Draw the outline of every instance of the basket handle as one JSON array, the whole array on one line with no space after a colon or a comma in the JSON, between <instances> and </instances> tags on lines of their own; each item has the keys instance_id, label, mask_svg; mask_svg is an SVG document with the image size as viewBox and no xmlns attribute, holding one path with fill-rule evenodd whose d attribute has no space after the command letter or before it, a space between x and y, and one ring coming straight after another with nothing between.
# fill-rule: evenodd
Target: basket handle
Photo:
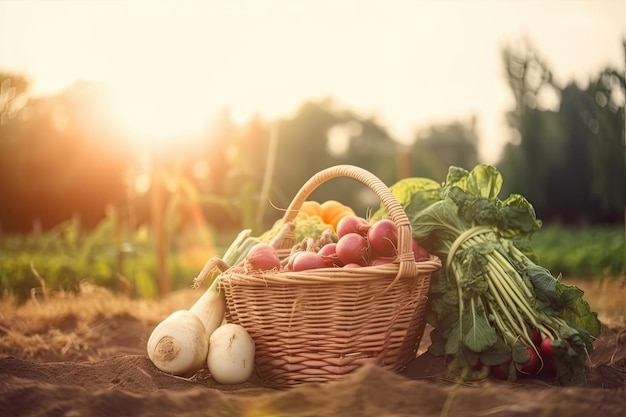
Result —
<instances>
[{"instance_id":1,"label":"basket handle","mask_svg":"<svg viewBox=\"0 0 626 417\"><path fill-rule=\"evenodd\" d=\"M302 205L313 191L322 184L334 178L341 177L348 177L358 180L374 191L380 199L398 230L398 253L399 269L396 279L411 276L415 276L419 273L412 249L412 229L411 224L403 208L389 189L378 177L366 170L352 165L337 165L320 171L309 179L300 189L292 200L283 217L284 223L294 221ZM279 245L279 249L289 249L294 244L295 234L288 234Z\"/></svg>"}]
</instances>

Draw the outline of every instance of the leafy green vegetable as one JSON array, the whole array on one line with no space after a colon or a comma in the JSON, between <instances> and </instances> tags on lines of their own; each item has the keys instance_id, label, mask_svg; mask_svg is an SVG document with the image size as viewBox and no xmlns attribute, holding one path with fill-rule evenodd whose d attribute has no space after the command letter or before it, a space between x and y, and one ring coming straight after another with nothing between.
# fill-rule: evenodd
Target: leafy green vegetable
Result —
<instances>
[{"instance_id":1,"label":"leafy green vegetable","mask_svg":"<svg viewBox=\"0 0 626 417\"><path fill-rule=\"evenodd\" d=\"M538 350L530 332L535 329L542 337L551 339L554 350L553 360L559 382L563 384L585 384L585 361L593 346L593 338L600 333L600 323L585 301L581 289L563 284L546 269L537 265L530 238L542 225L530 203L522 195L514 194L503 200L498 198L503 182L502 176L493 165L480 164L470 171L457 167L450 167L446 180L440 189L424 180L402 180L393 186L394 194L401 202L412 224L414 238L425 248L442 259L444 267L433 276L427 320L434 326L429 349L434 355L452 355L460 375L469 375L478 363L484 366L508 366L509 379L516 378L523 363L529 359L528 348Z\"/></svg>"},{"instance_id":2,"label":"leafy green vegetable","mask_svg":"<svg viewBox=\"0 0 626 417\"><path fill-rule=\"evenodd\" d=\"M389 188L400 204L404 208L410 205L413 210L420 210L425 208L437 201L441 200L442 187L439 183L431 179L420 177L413 177L400 180ZM386 213L384 206L371 216L373 221L382 218Z\"/></svg>"}]
</instances>

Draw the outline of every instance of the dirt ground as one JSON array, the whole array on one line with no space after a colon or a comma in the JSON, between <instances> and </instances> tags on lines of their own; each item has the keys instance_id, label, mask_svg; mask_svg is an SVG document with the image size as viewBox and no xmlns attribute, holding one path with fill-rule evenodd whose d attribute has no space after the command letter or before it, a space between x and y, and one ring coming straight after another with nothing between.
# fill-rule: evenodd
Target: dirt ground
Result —
<instances>
[{"instance_id":1,"label":"dirt ground","mask_svg":"<svg viewBox=\"0 0 626 417\"><path fill-rule=\"evenodd\" d=\"M189 304L198 293L178 295L158 305L117 298L107 293L97 293L76 298L68 297L32 302L20 307L4 300L0 309L0 416L205 416L294 417L317 416L557 416L626 416L626 323L601 315L603 329L588 362L589 387L561 387L551 380L526 379L513 383L488 378L475 383L459 383L448 378L445 363L425 352L429 342L427 331L418 356L401 375L372 365L365 365L342 380L325 383L310 383L283 390L265 388L256 376L243 385L225 386L215 383L205 370L188 379L168 375L157 370L145 354L146 341L156 323L169 312Z\"/></svg>"}]
</instances>

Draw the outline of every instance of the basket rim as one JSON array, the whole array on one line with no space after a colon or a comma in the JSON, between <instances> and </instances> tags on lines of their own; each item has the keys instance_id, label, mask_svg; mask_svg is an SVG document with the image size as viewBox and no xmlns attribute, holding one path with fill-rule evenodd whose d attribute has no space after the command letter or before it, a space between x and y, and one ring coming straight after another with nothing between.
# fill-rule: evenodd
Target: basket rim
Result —
<instances>
[{"instance_id":1,"label":"basket rim","mask_svg":"<svg viewBox=\"0 0 626 417\"><path fill-rule=\"evenodd\" d=\"M236 285L246 284L258 286L285 285L316 285L328 283L360 283L377 281L392 278L394 283L397 279L414 279L425 274L430 274L441 268L442 262L436 255L431 255L429 259L421 260L416 262L416 274L412 276L405 275L398 278L399 264L397 260L392 263L374 266L367 266L356 268L342 268L336 267L320 268L295 272L282 270L243 272L239 272L230 268L220 274L217 278L221 284Z\"/></svg>"}]
</instances>

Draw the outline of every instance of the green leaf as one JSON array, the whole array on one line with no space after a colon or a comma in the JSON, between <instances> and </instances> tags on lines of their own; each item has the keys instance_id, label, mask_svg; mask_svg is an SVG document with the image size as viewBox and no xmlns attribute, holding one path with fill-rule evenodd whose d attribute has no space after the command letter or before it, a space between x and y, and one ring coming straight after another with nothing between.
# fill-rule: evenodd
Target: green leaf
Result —
<instances>
[{"instance_id":1,"label":"green leaf","mask_svg":"<svg viewBox=\"0 0 626 417\"><path fill-rule=\"evenodd\" d=\"M394 184L389 189L407 213L418 213L428 207L432 204L442 199L442 188L440 184L432 179L420 177L403 178ZM386 209L382 204L378 211L371 216L373 221L385 217Z\"/></svg>"},{"instance_id":2,"label":"green leaf","mask_svg":"<svg viewBox=\"0 0 626 417\"><path fill-rule=\"evenodd\" d=\"M463 343L471 350L478 353L487 350L496 343L497 339L496 331L485 317L475 311L467 310L463 315Z\"/></svg>"},{"instance_id":3,"label":"green leaf","mask_svg":"<svg viewBox=\"0 0 626 417\"><path fill-rule=\"evenodd\" d=\"M552 349L554 353L553 360L557 373L559 383L570 386L570 385L587 386L587 378L585 370L586 352L576 345L571 346L561 339L552 341Z\"/></svg>"},{"instance_id":4,"label":"green leaf","mask_svg":"<svg viewBox=\"0 0 626 417\"><path fill-rule=\"evenodd\" d=\"M572 300L563 308L561 312L563 319L579 327L588 333L591 337L599 337L601 330L601 323L598 318L596 312L592 311L588 303L583 299L582 295Z\"/></svg>"},{"instance_id":5,"label":"green leaf","mask_svg":"<svg viewBox=\"0 0 626 417\"><path fill-rule=\"evenodd\" d=\"M458 320L448 335L445 345L445 355L456 355L459 349L461 341L461 326Z\"/></svg>"},{"instance_id":6,"label":"green leaf","mask_svg":"<svg viewBox=\"0 0 626 417\"><path fill-rule=\"evenodd\" d=\"M547 304L545 310L551 310L550 314L555 314L552 312L560 312L561 317L567 321L574 324L585 331L593 337L597 337L600 333L601 329L601 324L597 317L597 313L591 310L590 306L583 298L584 292L576 286L563 284L559 279L552 276L547 269L537 265L531 264L527 268L527 272L533 287L533 291L536 297Z\"/></svg>"},{"instance_id":7,"label":"green leaf","mask_svg":"<svg viewBox=\"0 0 626 417\"><path fill-rule=\"evenodd\" d=\"M444 186L444 194L447 187L458 187L478 197L483 197L489 199L496 199L501 189L503 181L501 174L494 166L486 164L478 164L470 172L458 167L450 167Z\"/></svg>"},{"instance_id":8,"label":"green leaf","mask_svg":"<svg viewBox=\"0 0 626 417\"><path fill-rule=\"evenodd\" d=\"M551 303L560 303L560 293L557 287L557 281L546 268L533 264L529 264L526 269L527 276L532 284L534 295L539 299Z\"/></svg>"},{"instance_id":9,"label":"green leaf","mask_svg":"<svg viewBox=\"0 0 626 417\"><path fill-rule=\"evenodd\" d=\"M518 194L512 194L502 202L502 206L500 210L500 223L498 227L504 237L512 238L518 236L530 237L535 232L541 228L542 222L536 218L536 214L534 208L526 198Z\"/></svg>"},{"instance_id":10,"label":"green leaf","mask_svg":"<svg viewBox=\"0 0 626 417\"><path fill-rule=\"evenodd\" d=\"M484 256L480 247L474 247L457 252L461 261L457 263L458 267L455 271L455 275L457 280L457 285L463 290L464 298L469 299L482 295L488 290L488 285L486 273L487 261Z\"/></svg>"},{"instance_id":11,"label":"green leaf","mask_svg":"<svg viewBox=\"0 0 626 417\"><path fill-rule=\"evenodd\" d=\"M513 361L517 363L524 363L529 360L530 357L527 351L527 347L522 343L518 341L512 346L511 353Z\"/></svg>"},{"instance_id":12,"label":"green leaf","mask_svg":"<svg viewBox=\"0 0 626 417\"><path fill-rule=\"evenodd\" d=\"M484 365L491 366L499 365L508 361L511 359L511 348L504 340L500 335L498 337L495 343L487 349L480 353L479 359Z\"/></svg>"}]
</instances>

